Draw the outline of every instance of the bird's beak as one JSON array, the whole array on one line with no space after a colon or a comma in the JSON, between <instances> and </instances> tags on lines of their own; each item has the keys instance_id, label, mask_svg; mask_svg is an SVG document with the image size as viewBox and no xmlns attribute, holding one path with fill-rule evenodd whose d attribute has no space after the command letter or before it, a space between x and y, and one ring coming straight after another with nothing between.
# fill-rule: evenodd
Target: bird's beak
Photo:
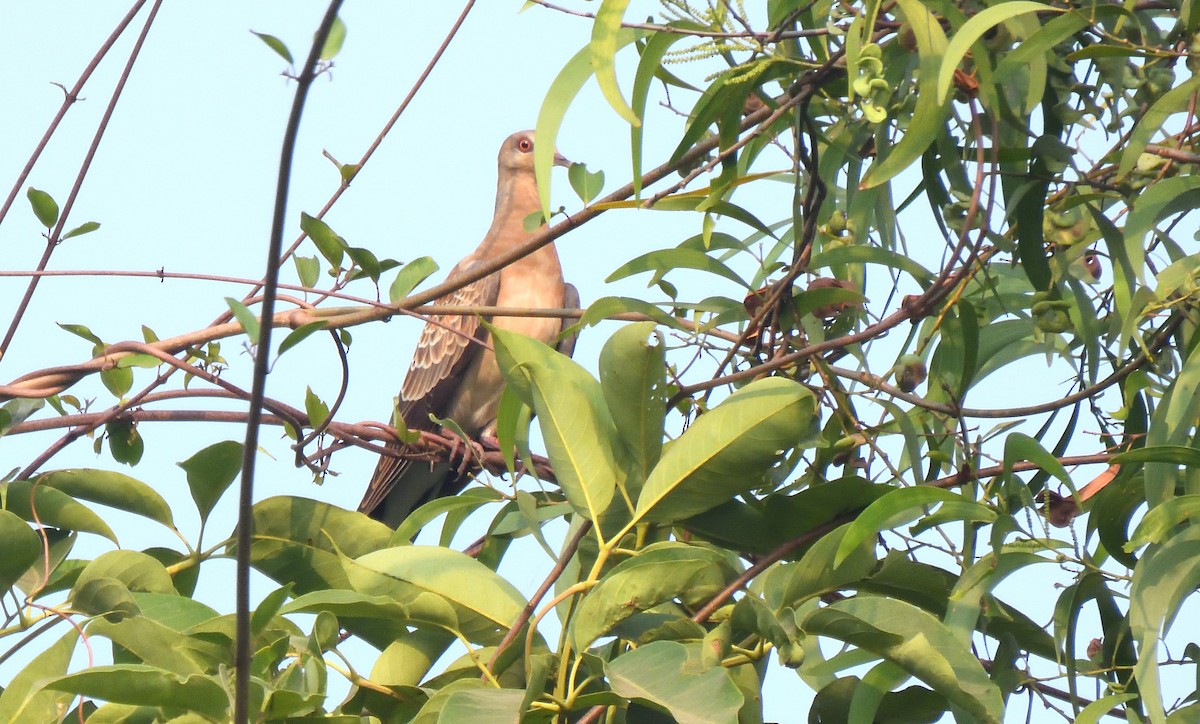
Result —
<instances>
[{"instance_id":1,"label":"bird's beak","mask_svg":"<svg viewBox=\"0 0 1200 724\"><path fill-rule=\"evenodd\" d=\"M572 162L560 153L556 151L553 162L553 165L557 166L570 167L572 164Z\"/></svg>"}]
</instances>

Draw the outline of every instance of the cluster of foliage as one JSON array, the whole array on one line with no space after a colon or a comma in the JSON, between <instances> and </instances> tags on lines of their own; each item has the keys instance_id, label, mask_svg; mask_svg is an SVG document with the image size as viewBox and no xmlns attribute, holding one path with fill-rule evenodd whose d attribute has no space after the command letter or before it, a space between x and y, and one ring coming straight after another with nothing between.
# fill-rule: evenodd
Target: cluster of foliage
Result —
<instances>
[{"instance_id":1,"label":"cluster of foliage","mask_svg":"<svg viewBox=\"0 0 1200 724\"><path fill-rule=\"evenodd\" d=\"M68 716L95 722L227 720L233 710L234 619L193 599L197 569L211 558L239 555L281 585L249 613L249 711L267 720L550 721L762 722L765 671L784 666L814 692L809 721L1000 721L1039 701L1068 719L1195 720L1194 675L1200 648L1185 639L1173 658L1162 643L1200 577L1197 317L1200 257L1177 238L1200 193L1196 106L1200 12L1179 0L1116 3L947 0L699 2L664 0L659 21L626 23L627 0L595 3L591 43L569 61L548 93L537 125L542 178L548 174L556 134L579 89L593 76L631 135L631 185L598 199L600 176L572 169L585 208L530 237L529 251L603 214L634 207L684 211L682 242L629 259L610 279L651 273L648 298L607 297L588 306L580 325L632 312L645 317L613 333L591 372L534 341L498 332L492 337L507 383L493 468L540 470L540 483L482 485L422 507L396 532L358 513L296 496L260 500L251 510L249 551L231 542L70 557L79 532L116 538L88 503L102 503L172 526L172 511L148 485L111 470L25 470L3 485L1 582L17 605L1 635L21 637L10 653L65 619L74 623L0 693L0 719L30 721ZM311 333L379 320L448 291L409 294L432 269L424 260L403 266L391 286L392 307L313 308L262 321L247 302L230 301L235 319L172 340L106 345L98 339L95 361L31 373L4 388L3 430L16 434L46 402L70 420L69 383L97 372L120 401L102 421L114 460L136 464L138 402L132 368L166 363L238 397L217 375L220 337L292 325L283 352ZM303 226L321 254L295 261L303 287L315 287L322 266L338 281L380 280L397 265L346 243L321 220L306 216ZM319 436L376 448L386 433L336 420L336 409L310 395L302 409L271 400L266 407L304 446ZM202 519L241 472L241 443L209 446L181 465ZM662 166L643 172L642 135L651 91L659 87L682 117L676 151ZM497 573L513 540L530 535L557 560L529 598ZM1046 364L1069 386L1029 386L1029 405L997 406L995 386ZM81 635L113 642L113 664L67 674ZM463 553L448 546L464 519L491 513L486 535ZM55 202L34 190L28 196L53 245L64 233ZM628 99L617 79L616 53L637 53ZM1065 466L1089 463L1106 472L1078 487ZM349 677L349 698L328 700L329 671ZM343 652L348 639L365 641L381 653L368 662ZM443 545L411 545L412 536L439 522ZM530 424L545 442L543 465L531 465ZM1039 600L1057 595L1049 624L1037 623ZM1069 581L1055 592L1040 574L1049 567ZM791 188L785 208L757 188ZM1006 577L1038 595L1001 595ZM750 232L717 231L718 217Z\"/></svg>"}]
</instances>

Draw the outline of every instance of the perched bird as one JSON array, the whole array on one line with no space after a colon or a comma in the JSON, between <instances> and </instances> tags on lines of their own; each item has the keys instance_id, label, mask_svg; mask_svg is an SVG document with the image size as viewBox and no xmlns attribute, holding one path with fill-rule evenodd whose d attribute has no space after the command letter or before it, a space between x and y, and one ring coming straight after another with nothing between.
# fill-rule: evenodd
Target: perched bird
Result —
<instances>
[{"instance_id":1,"label":"perched bird","mask_svg":"<svg viewBox=\"0 0 1200 724\"><path fill-rule=\"evenodd\" d=\"M477 315L435 316L422 331L399 395L399 411L410 430L437 430L429 415L454 421L469 437L495 436L497 412L504 383L493 352L482 344L489 336ZM526 217L541 210L534 170L534 132L525 130L507 137L499 151L497 194L493 221L481 244L454 267L446 281L453 281L485 262L525 242L530 236L524 225ZM470 306L481 305L520 308L578 307L578 292L564 281L556 249L551 243L492 274L438 299L436 304ZM436 498L457 494L469 481L464 472L447 462L431 464L382 455L358 509L395 528L417 507ZM553 344L568 321L556 318L496 317L490 323ZM556 152L553 164L567 167L571 163ZM573 340L559 345L569 355ZM388 444L394 450L403 446L398 442Z\"/></svg>"}]
</instances>

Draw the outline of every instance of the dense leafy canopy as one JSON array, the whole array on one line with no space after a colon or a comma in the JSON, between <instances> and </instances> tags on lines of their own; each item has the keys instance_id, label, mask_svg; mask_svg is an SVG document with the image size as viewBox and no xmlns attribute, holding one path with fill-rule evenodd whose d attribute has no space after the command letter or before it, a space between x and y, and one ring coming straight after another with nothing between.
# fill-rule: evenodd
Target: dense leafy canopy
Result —
<instances>
[{"instance_id":1,"label":"dense leafy canopy","mask_svg":"<svg viewBox=\"0 0 1200 724\"><path fill-rule=\"evenodd\" d=\"M483 722L560 720L762 722L764 697L796 695L763 683L768 669L789 669L786 686L811 691L810 721L983 721L1019 716L1034 699L1069 719L1092 722L1111 712L1155 722L1195 720L1198 646L1183 619L1200 580L1200 355L1196 309L1200 272L1189 212L1200 199L1197 103L1200 11L1180 0L1111 3L953 0L662 2L649 22L633 22L628 0L536 7L535 12L579 12L592 37L550 86L537 125L541 178L579 90L593 80L630 136L631 184L604 196L605 174L577 164L569 176L582 204L531 236L529 251L598 217L639 207L676 212L677 239L619 246L610 281L649 276L645 295L602 297L582 312L582 334L611 334L598 360L571 360L534 341L497 330L492 340L509 386L501 408L500 449L484 453L483 485L426 505L396 532L358 513L293 495L256 502L244 551L229 531L205 530L209 542L78 557L80 533L119 540L97 503L173 530L172 512L149 484L110 469L26 470L0 484L1 579L21 611L8 617L0 648L16 651L34 631L41 651L0 693L0 720L50 721L73 704L92 721L227 720L233 709L234 617L193 600L197 568L237 554L280 586L252 610L249 708L255 719ZM119 402L94 428L115 462L136 466L144 446L135 426L152 366L183 367L191 388L220 385L221 339L288 325L278 355L317 333L383 320L398 308L318 306L260 320L257 299L229 299L227 320L187 336L110 346L78 324L63 327L94 345L92 362L31 372L3 388L0 432L16 435L41 416L81 414L69 385L95 373ZM427 257L403 265L347 241L317 215L299 221L310 242L293 260L300 287L389 285L391 303L411 308L446 289L411 294L436 267ZM302 450L322 439L368 446L399 432L422 459L445 454L446 439L349 423L309 388L306 399L265 405ZM179 466L202 521L237 481L244 448L233 440L202 448ZM533 598L496 572L514 540L531 535L555 560ZM54 197L28 186L27 200L51 242L96 230L93 221L66 232ZM81 635L113 642L112 664L81 671L69 668ZM449 545L466 519L485 520L486 534L464 552ZM674 134L674 152L651 162L647 128ZM342 702L326 695L329 674L348 677L352 693ZM347 36L339 21L318 55L327 64ZM279 37L257 35L290 64L294 56ZM349 640L370 643L373 659L341 652ZM426 527L442 544L410 543ZM63 617L78 628L39 626ZM359 165L339 166L347 184Z\"/></svg>"}]
</instances>

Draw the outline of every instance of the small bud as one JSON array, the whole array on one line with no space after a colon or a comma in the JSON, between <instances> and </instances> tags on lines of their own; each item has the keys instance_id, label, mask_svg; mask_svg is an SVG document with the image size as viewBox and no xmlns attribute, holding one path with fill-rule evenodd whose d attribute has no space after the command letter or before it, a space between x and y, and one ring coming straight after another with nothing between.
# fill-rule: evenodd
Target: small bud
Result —
<instances>
[{"instance_id":1,"label":"small bud","mask_svg":"<svg viewBox=\"0 0 1200 724\"><path fill-rule=\"evenodd\" d=\"M899 361L899 370L897 376L897 385L903 392L912 393L920 384L926 380L928 373L925 363L916 355L907 354L902 356Z\"/></svg>"},{"instance_id":2,"label":"small bud","mask_svg":"<svg viewBox=\"0 0 1200 724\"><path fill-rule=\"evenodd\" d=\"M1091 279L1091 283L1095 283L1099 282L1102 276L1103 270L1099 260L1099 256L1094 252L1088 251L1083 258L1083 264Z\"/></svg>"}]
</instances>

